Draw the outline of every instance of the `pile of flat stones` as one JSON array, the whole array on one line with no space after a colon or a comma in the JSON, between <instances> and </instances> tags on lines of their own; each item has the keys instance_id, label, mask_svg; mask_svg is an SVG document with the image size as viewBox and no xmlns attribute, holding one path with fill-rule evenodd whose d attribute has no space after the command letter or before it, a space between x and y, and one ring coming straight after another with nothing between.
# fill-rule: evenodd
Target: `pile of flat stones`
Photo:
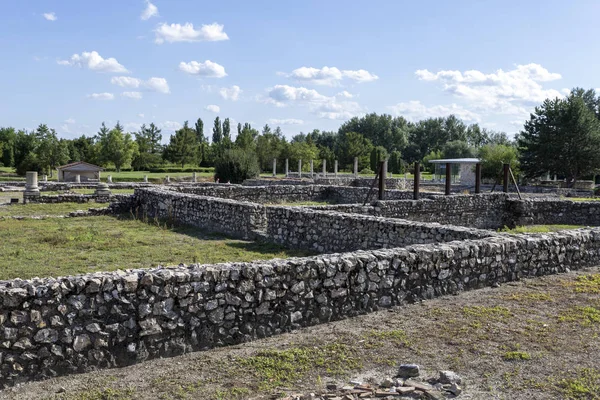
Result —
<instances>
[{"instance_id":1,"label":"pile of flat stones","mask_svg":"<svg viewBox=\"0 0 600 400\"><path fill-rule=\"evenodd\" d=\"M461 386L463 382L461 377L453 371L439 371L439 376L424 381L419 378L420 372L419 366L415 364L401 364L396 377L383 379L378 384L366 383L359 381L350 381L348 385L340 386L334 383L327 384L325 389L319 393L299 394L294 394L278 398L279 400L376 400L422 399L439 400L457 398L462 392Z\"/></svg>"}]
</instances>

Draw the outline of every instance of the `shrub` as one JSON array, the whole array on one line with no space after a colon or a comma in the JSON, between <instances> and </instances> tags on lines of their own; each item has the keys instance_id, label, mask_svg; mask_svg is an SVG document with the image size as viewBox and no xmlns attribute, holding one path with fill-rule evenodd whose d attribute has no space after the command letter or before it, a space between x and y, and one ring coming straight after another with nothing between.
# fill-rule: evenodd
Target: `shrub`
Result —
<instances>
[{"instance_id":1,"label":"shrub","mask_svg":"<svg viewBox=\"0 0 600 400\"><path fill-rule=\"evenodd\" d=\"M376 173L372 170L368 168L365 168L360 171L359 170L359 174L366 175L372 175Z\"/></svg>"},{"instance_id":2,"label":"shrub","mask_svg":"<svg viewBox=\"0 0 600 400\"><path fill-rule=\"evenodd\" d=\"M219 179L220 182L240 183L247 179L254 178L260 175L260 170L258 160L255 153L251 152L246 152L239 149L226 150L221 157L216 160L215 165L215 179Z\"/></svg>"},{"instance_id":3,"label":"shrub","mask_svg":"<svg viewBox=\"0 0 600 400\"><path fill-rule=\"evenodd\" d=\"M214 172L214 168L206 167L189 168L171 167L153 167L149 169L149 172L154 173L187 173L200 172L209 173Z\"/></svg>"}]
</instances>

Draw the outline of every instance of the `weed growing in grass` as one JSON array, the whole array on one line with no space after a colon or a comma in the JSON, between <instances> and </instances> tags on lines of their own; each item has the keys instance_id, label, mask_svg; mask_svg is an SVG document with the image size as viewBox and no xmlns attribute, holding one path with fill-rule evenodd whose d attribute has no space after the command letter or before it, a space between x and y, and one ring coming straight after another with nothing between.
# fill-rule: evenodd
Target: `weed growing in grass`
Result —
<instances>
[{"instance_id":1,"label":"weed growing in grass","mask_svg":"<svg viewBox=\"0 0 600 400\"><path fill-rule=\"evenodd\" d=\"M391 343L397 346L411 347L411 343L408 338L408 335L403 330L397 329L398 330L380 331L373 330L364 335L365 340L364 347L367 348L380 347L387 343Z\"/></svg>"},{"instance_id":2,"label":"weed growing in grass","mask_svg":"<svg viewBox=\"0 0 600 400\"><path fill-rule=\"evenodd\" d=\"M234 388L223 390L217 390L215 393L215 399L219 400L240 399L246 399L251 393L249 389L245 388L241 388L237 387L238 388Z\"/></svg>"},{"instance_id":3,"label":"weed growing in grass","mask_svg":"<svg viewBox=\"0 0 600 400\"><path fill-rule=\"evenodd\" d=\"M295 382L312 372L325 371L328 375L339 376L361 367L359 359L355 356L354 351L351 347L340 343L333 343L322 346L293 348L286 350L268 350L262 351L253 356L236 360L241 367L249 369L260 380L259 389L264 390L272 390L278 387Z\"/></svg>"},{"instance_id":4,"label":"weed growing in grass","mask_svg":"<svg viewBox=\"0 0 600 400\"><path fill-rule=\"evenodd\" d=\"M509 300L513 300L522 303L542 302L545 301L553 301L551 296L547 293L534 292L536 293L515 293L510 295L504 296L504 299Z\"/></svg>"},{"instance_id":5,"label":"weed growing in grass","mask_svg":"<svg viewBox=\"0 0 600 400\"><path fill-rule=\"evenodd\" d=\"M592 274L586 275L578 276L574 282L567 282L567 285L575 287L575 291L578 293L583 293L600 294L600 274Z\"/></svg>"},{"instance_id":6,"label":"weed growing in grass","mask_svg":"<svg viewBox=\"0 0 600 400\"><path fill-rule=\"evenodd\" d=\"M582 368L577 371L576 377L562 379L555 383L555 386L562 392L566 399L571 400L596 400L600 399L600 373L597 369L591 368Z\"/></svg>"},{"instance_id":7,"label":"weed growing in grass","mask_svg":"<svg viewBox=\"0 0 600 400\"><path fill-rule=\"evenodd\" d=\"M502 357L505 361L526 361L531 359L531 355L527 352L521 351L508 351L503 354Z\"/></svg>"},{"instance_id":8,"label":"weed growing in grass","mask_svg":"<svg viewBox=\"0 0 600 400\"><path fill-rule=\"evenodd\" d=\"M505 226L497 231L512 234L521 234L544 233L555 232L563 230L569 230L582 228L585 226L575 225L560 225L539 225L519 226L514 228L510 228Z\"/></svg>"},{"instance_id":9,"label":"weed growing in grass","mask_svg":"<svg viewBox=\"0 0 600 400\"><path fill-rule=\"evenodd\" d=\"M508 308L500 306L489 307L483 306L465 306L462 310L465 317L473 317L481 320L492 321L499 321L508 318L512 316L512 314Z\"/></svg>"},{"instance_id":10,"label":"weed growing in grass","mask_svg":"<svg viewBox=\"0 0 600 400\"><path fill-rule=\"evenodd\" d=\"M67 399L78 400L130 400L134 398L135 393L135 389L121 389L105 388L103 389L98 389L85 392L79 393L74 397L67 397Z\"/></svg>"}]
</instances>

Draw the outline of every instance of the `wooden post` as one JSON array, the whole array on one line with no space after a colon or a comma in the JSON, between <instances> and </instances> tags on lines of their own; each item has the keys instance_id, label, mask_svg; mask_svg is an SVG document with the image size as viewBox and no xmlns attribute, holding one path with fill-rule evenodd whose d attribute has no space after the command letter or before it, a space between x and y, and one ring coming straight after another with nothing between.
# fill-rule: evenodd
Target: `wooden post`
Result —
<instances>
[{"instance_id":1,"label":"wooden post","mask_svg":"<svg viewBox=\"0 0 600 400\"><path fill-rule=\"evenodd\" d=\"M419 199L420 179L420 166L419 162L415 162L414 165L414 191L413 196L414 200L418 200Z\"/></svg>"},{"instance_id":2,"label":"wooden post","mask_svg":"<svg viewBox=\"0 0 600 400\"><path fill-rule=\"evenodd\" d=\"M481 183L481 163L477 163L476 165L475 178L475 193L478 194L482 191L480 189Z\"/></svg>"},{"instance_id":3,"label":"wooden post","mask_svg":"<svg viewBox=\"0 0 600 400\"><path fill-rule=\"evenodd\" d=\"M448 163L446 163L446 174L445 191L445 195L450 195L451 193L451 168L452 164Z\"/></svg>"},{"instance_id":4,"label":"wooden post","mask_svg":"<svg viewBox=\"0 0 600 400\"><path fill-rule=\"evenodd\" d=\"M385 161L380 161L379 164L379 192L378 199L380 200L384 200L385 196L385 182L386 178L385 167Z\"/></svg>"},{"instance_id":5,"label":"wooden post","mask_svg":"<svg viewBox=\"0 0 600 400\"><path fill-rule=\"evenodd\" d=\"M503 191L504 193L508 193L509 177L509 173L510 165L508 164L503 164Z\"/></svg>"}]
</instances>

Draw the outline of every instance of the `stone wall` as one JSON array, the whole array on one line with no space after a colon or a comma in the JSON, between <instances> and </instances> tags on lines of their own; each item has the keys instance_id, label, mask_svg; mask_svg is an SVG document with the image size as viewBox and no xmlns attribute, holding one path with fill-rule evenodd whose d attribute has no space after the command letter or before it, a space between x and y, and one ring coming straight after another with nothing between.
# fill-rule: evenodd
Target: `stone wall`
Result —
<instances>
[{"instance_id":1,"label":"stone wall","mask_svg":"<svg viewBox=\"0 0 600 400\"><path fill-rule=\"evenodd\" d=\"M507 201L507 225L514 226L548 224L561 224L591 226L600 226L600 202L579 202L566 200L550 199L531 199L519 200L511 199Z\"/></svg>"},{"instance_id":2,"label":"stone wall","mask_svg":"<svg viewBox=\"0 0 600 400\"><path fill-rule=\"evenodd\" d=\"M254 238L258 231L263 231L266 225L265 207L259 204L181 193L158 188L135 189L131 205L133 208L132 212L136 214L139 218L154 217L199 227L216 232L223 233L236 237L247 238Z\"/></svg>"},{"instance_id":3,"label":"stone wall","mask_svg":"<svg viewBox=\"0 0 600 400\"><path fill-rule=\"evenodd\" d=\"M90 371L99 368L119 367L158 357L165 357L218 346L241 343L307 326L345 318L405 303L527 277L544 275L600 264L600 228L533 236L499 236L478 240L413 246L405 248L369 251L253 263L242 263L91 274L72 277L5 281L0 283L0 360L0 385L7 386L33 379L41 379L67 373Z\"/></svg>"},{"instance_id":4,"label":"stone wall","mask_svg":"<svg viewBox=\"0 0 600 400\"><path fill-rule=\"evenodd\" d=\"M365 206L360 204L317 206L309 207L316 210L333 211L379 216L389 218L398 218L424 222L433 222L485 229L495 229L502 228L506 223L506 202L508 195L501 193L495 194L463 195L446 196L426 194L419 200L407 200L375 201Z\"/></svg>"},{"instance_id":5,"label":"stone wall","mask_svg":"<svg viewBox=\"0 0 600 400\"><path fill-rule=\"evenodd\" d=\"M79 204L94 202L98 203L115 202L119 202L129 197L131 195L118 194L106 196L98 196L94 194L84 194L64 193L66 194L52 195L30 196L24 196L25 201L29 203L42 203L46 204L65 203L81 203Z\"/></svg>"},{"instance_id":6,"label":"stone wall","mask_svg":"<svg viewBox=\"0 0 600 400\"><path fill-rule=\"evenodd\" d=\"M267 226L266 235L268 239L288 247L308 249L320 252L329 252L352 251L360 249L370 249L400 247L420 243L426 243L445 242L457 240L478 239L495 235L492 231L428 223L421 223L405 220L378 217L327 211L312 210L292 207L267 207L266 215L267 219Z\"/></svg>"}]
</instances>

